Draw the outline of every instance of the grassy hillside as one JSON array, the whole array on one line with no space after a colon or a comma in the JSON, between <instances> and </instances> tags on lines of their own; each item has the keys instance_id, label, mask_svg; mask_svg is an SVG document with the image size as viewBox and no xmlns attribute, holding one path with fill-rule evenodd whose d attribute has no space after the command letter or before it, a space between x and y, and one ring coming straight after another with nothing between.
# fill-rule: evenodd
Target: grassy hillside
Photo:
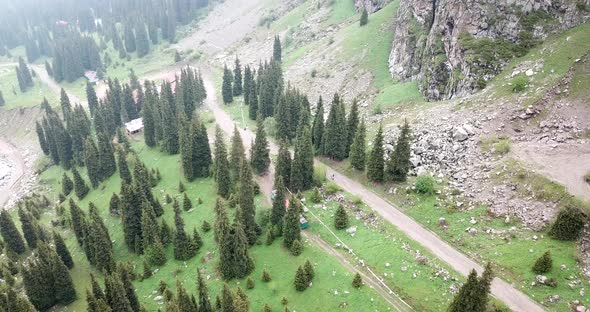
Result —
<instances>
[{"instance_id":1,"label":"grassy hillside","mask_svg":"<svg viewBox=\"0 0 590 312\"><path fill-rule=\"evenodd\" d=\"M389 309L387 304L371 289L367 287L357 290L351 287L352 274L334 258L326 255L322 250L306 242L303 254L296 258L283 248L279 239L271 247L263 244L252 247L250 251L256 265L256 271L249 276L256 282L256 288L245 291L249 297L252 311L261 311L264 304L268 303L274 310L282 310L281 298L285 297L289 300L288 307L293 311L310 311L320 306L330 311L338 310L343 304L354 311L385 311ZM173 260L172 245L167 248L168 262L149 279L134 282L139 299L151 312L161 307L153 299L160 280L164 281L175 290L176 279L181 280L190 292L196 292L195 276L197 268L204 268L211 296L219 294L222 283L216 271L218 259L218 249L213 240L213 232L204 233L201 229L202 221L214 224L215 182L209 178L189 183L184 181L187 193L195 205L192 211L183 212L187 232L197 227L202 237L204 244L197 256L186 262ZM129 252L124 242L120 218L111 216L108 212L108 204L111 194L120 190L120 177L116 174L93 191L82 201L76 200L85 211L91 201L97 205L103 216L114 244L116 261L131 261L135 266L135 273L142 274L142 258ZM181 195L178 191L178 183L181 175L178 155L171 156L146 147L139 138L131 144L141 160L145 162L148 168L158 168L162 174L163 179L154 189L154 193L163 204L165 193L181 200ZM81 311L85 310L86 304L84 294L85 288L89 287L89 272L99 275L88 263L71 230L60 229L72 254L76 264L71 273L79 296L77 301L62 310ZM293 277L298 266L303 264L309 258L316 272L313 287L304 292L296 292L293 286ZM61 189L60 182L64 170L60 167L53 166L42 174L41 183L49 188L49 195L53 200ZM173 226L173 213L171 205L167 203L164 207L165 212L162 218ZM259 220L269 206L258 196L257 203ZM55 216L53 210L43 213L42 223L48 227L50 222ZM272 274L271 283L264 283L259 279L264 268ZM245 288L245 280L235 280L230 282L230 286ZM202 204L196 205L198 197L202 199Z\"/></svg>"}]
</instances>

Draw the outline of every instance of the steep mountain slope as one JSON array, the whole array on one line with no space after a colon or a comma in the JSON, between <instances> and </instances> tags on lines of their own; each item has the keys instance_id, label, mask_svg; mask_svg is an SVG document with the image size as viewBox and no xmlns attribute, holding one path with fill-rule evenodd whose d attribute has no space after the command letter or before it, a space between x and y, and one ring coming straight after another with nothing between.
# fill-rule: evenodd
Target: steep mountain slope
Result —
<instances>
[{"instance_id":1,"label":"steep mountain slope","mask_svg":"<svg viewBox=\"0 0 590 312\"><path fill-rule=\"evenodd\" d=\"M395 21L395 36L389 61L391 74L401 79L413 79L418 80L421 93L429 100L439 100L468 94L485 87L486 83L500 71L512 57L524 55L529 49L545 39L552 33L558 33L579 24L590 17L588 0L578 1L561 0L555 1L538 1L526 0L508 1L406 0L401 2Z\"/></svg>"}]
</instances>

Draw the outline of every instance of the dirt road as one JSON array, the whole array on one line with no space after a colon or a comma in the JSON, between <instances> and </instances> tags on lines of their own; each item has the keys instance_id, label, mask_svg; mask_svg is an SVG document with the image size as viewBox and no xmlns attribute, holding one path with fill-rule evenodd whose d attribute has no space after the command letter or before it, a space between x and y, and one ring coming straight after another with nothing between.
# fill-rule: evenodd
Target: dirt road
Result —
<instances>
[{"instance_id":1,"label":"dirt road","mask_svg":"<svg viewBox=\"0 0 590 312\"><path fill-rule=\"evenodd\" d=\"M538 171L552 180L565 186L568 192L585 200L590 200L590 185L584 179L584 175L590 171L590 145L584 144L561 144L554 148L546 144L523 143L514 145L512 151L515 158L533 166Z\"/></svg>"},{"instance_id":2,"label":"dirt road","mask_svg":"<svg viewBox=\"0 0 590 312\"><path fill-rule=\"evenodd\" d=\"M483 272L483 268L474 261L448 244L435 234L424 228L413 219L407 216L394 206L360 184L328 167L327 173L328 177L333 177L333 181L346 191L359 197L370 207L408 236L423 246L439 258L447 263L462 275L467 276L472 269ZM492 294L507 305L511 310L527 312L543 311L542 307L537 303L511 285L496 277L492 284ZM208 96L207 103L212 111L218 124L226 133L231 134L234 127L234 123L226 112L220 107L216 99L217 93L207 75L207 70L203 71L204 81ZM246 146L252 141L254 135L250 130L241 129L240 133ZM261 188L266 191L269 187L272 188L272 181L268 178L261 181ZM270 142L271 151L274 155L279 149L272 141Z\"/></svg>"},{"instance_id":3,"label":"dirt road","mask_svg":"<svg viewBox=\"0 0 590 312\"><path fill-rule=\"evenodd\" d=\"M363 278L364 282L379 293L396 311L413 311L410 307L398 297L383 286L377 279L349 261L347 257L318 236L312 233L303 231L302 235L318 247L323 250L328 254L334 256L345 268L354 273L359 272ZM217 93L210 79L209 73L205 66L203 72L204 85L207 92L207 97L206 102L208 106L213 112L216 122L229 138L233 133L234 127L234 123L229 116L218 106ZM273 186L274 167L271 165L269 172L263 176L257 176L257 181L263 194L269 203ZM244 129L239 129L245 148L249 149L251 144L255 136L252 132ZM273 144L271 144L271 153L278 153L278 148Z\"/></svg>"},{"instance_id":4,"label":"dirt road","mask_svg":"<svg viewBox=\"0 0 590 312\"><path fill-rule=\"evenodd\" d=\"M49 75L45 69L43 65L29 65L35 72L41 81L45 84L59 96L61 92L62 87L54 80ZM87 106L87 103L76 96L70 93L66 92L69 98L72 105L79 104L85 107Z\"/></svg>"},{"instance_id":5,"label":"dirt road","mask_svg":"<svg viewBox=\"0 0 590 312\"><path fill-rule=\"evenodd\" d=\"M0 138L0 179L5 178L0 181L0 207L7 203L8 201L14 193L18 192L19 182L25 173L25 162L21 154L15 146L8 142Z\"/></svg>"}]
</instances>

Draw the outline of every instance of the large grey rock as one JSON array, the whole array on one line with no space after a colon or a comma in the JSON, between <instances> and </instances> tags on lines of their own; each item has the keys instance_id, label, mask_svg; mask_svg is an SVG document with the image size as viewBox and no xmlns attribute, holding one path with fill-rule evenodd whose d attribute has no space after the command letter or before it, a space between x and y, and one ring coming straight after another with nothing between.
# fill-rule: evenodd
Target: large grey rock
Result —
<instances>
[{"instance_id":1,"label":"large grey rock","mask_svg":"<svg viewBox=\"0 0 590 312\"><path fill-rule=\"evenodd\" d=\"M467 131L462 127L457 127L453 133L453 139L455 139L457 141L464 141L468 139L469 137L469 135Z\"/></svg>"}]
</instances>

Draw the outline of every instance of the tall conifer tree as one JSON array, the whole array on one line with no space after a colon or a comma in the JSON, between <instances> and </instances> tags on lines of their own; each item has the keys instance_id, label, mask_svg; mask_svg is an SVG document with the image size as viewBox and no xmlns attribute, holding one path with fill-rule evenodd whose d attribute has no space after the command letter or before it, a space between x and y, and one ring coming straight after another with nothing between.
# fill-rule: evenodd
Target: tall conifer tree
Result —
<instances>
[{"instance_id":1,"label":"tall conifer tree","mask_svg":"<svg viewBox=\"0 0 590 312\"><path fill-rule=\"evenodd\" d=\"M367 160L367 177L370 181L377 182L384 182L384 161L383 138L383 130L381 124L375 137L372 149Z\"/></svg>"}]
</instances>

